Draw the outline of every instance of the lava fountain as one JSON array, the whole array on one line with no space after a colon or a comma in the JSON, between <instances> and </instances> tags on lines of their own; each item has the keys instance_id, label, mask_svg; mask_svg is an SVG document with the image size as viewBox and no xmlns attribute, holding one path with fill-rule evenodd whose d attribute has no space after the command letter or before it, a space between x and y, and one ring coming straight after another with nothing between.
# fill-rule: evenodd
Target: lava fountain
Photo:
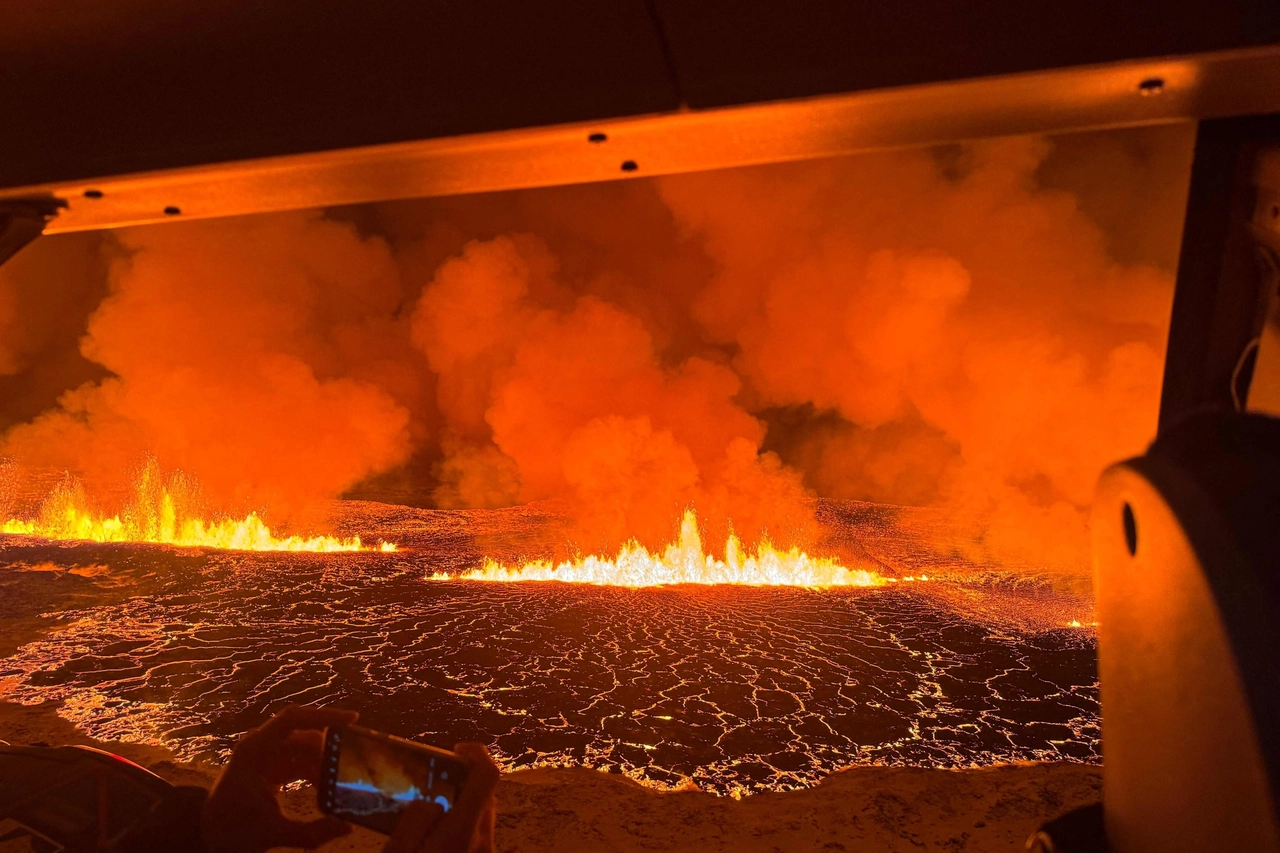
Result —
<instances>
[{"instance_id":1,"label":"lava fountain","mask_svg":"<svg viewBox=\"0 0 1280 853\"><path fill-rule=\"evenodd\" d=\"M687 584L713 585L788 586L809 588L882 586L897 581L864 569L848 569L832 558L813 557L794 547L786 551L778 550L765 539L751 554L745 551L736 536L729 535L723 560L705 553L695 513L687 509L682 519L678 540L666 546L661 553L651 553L636 541L624 545L613 559L589 556L559 563L541 560L508 566L487 558L479 568L455 575L436 573L429 576L433 580L466 580L503 582L546 581L630 587L635 588Z\"/></svg>"},{"instance_id":2,"label":"lava fountain","mask_svg":"<svg viewBox=\"0 0 1280 853\"><path fill-rule=\"evenodd\" d=\"M334 553L373 550L357 536L344 539L327 535L277 537L255 511L242 518L211 518L203 516L198 482L179 471L165 477L153 458L144 465L135 483L133 500L120 515L107 516L96 509L82 485L70 476L53 489L33 519L10 519L0 523L0 533L56 540L108 543L144 543L233 550ZM376 549L389 553L396 550L394 543L382 542Z\"/></svg>"}]
</instances>

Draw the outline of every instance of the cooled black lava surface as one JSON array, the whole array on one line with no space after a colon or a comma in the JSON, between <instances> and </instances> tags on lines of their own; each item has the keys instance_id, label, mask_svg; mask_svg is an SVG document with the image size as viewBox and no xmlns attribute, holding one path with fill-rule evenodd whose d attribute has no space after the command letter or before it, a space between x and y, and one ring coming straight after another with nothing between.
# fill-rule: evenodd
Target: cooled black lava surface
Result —
<instances>
[{"instance_id":1,"label":"cooled black lava surface","mask_svg":"<svg viewBox=\"0 0 1280 853\"><path fill-rule=\"evenodd\" d=\"M635 590L562 584L491 584L424 580L430 569L457 569L477 547L463 525L430 522L410 535L416 550L394 555L272 555L195 552L144 546L42 546L0 537L0 566L116 564L145 579L137 595L61 613L65 624L0 663L0 682L18 702L64 699L63 713L96 737L161 742L186 756L224 753L236 736L285 702L319 702L360 709L363 724L444 745L472 739L493 743L506 766L569 764L611 769L663 786L688 780L723 794L808 786L835 769L857 763L958 766L1026 759L1099 760L1096 655L1090 635L1078 631L998 629L960 614L934 586L818 591L779 588L683 587ZM48 572L16 572L7 588L16 589Z\"/></svg>"}]
</instances>

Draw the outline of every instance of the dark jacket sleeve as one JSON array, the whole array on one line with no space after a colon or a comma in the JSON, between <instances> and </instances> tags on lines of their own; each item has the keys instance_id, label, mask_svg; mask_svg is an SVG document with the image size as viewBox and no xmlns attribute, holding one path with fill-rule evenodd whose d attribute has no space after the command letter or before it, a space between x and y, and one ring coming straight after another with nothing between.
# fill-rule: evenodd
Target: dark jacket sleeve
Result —
<instances>
[{"instance_id":1,"label":"dark jacket sleeve","mask_svg":"<svg viewBox=\"0 0 1280 853\"><path fill-rule=\"evenodd\" d=\"M200 819L203 806L208 796L208 791L199 787L176 787L157 804L147 817L129 829L113 847L113 853L206 853L200 834Z\"/></svg>"}]
</instances>

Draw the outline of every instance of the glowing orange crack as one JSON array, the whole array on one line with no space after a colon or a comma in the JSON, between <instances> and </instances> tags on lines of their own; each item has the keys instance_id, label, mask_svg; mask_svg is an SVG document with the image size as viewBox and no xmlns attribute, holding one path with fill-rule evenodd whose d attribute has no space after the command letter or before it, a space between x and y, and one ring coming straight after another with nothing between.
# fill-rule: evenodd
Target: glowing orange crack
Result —
<instances>
[{"instance_id":1,"label":"glowing orange crack","mask_svg":"<svg viewBox=\"0 0 1280 853\"><path fill-rule=\"evenodd\" d=\"M812 557L795 548L781 552L765 540L753 553L745 553L738 539L730 535L723 560L704 553L695 513L687 510L682 520L678 541L667 546L661 554L653 554L636 542L624 545L614 559L590 556L557 564L543 560L508 567L489 558L478 568L454 575L437 572L429 577L433 580L467 580L505 582L530 581L553 581L630 587L634 588L683 584L728 584L762 586L790 586L814 588L882 586L895 581L868 570L846 568L832 558Z\"/></svg>"}]
</instances>

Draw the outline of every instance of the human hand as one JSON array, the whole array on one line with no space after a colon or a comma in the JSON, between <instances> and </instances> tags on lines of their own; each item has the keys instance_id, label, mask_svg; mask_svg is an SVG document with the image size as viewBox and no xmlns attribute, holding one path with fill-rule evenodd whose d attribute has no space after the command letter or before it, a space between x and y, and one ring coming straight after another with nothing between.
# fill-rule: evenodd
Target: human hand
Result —
<instances>
[{"instance_id":1,"label":"human hand","mask_svg":"<svg viewBox=\"0 0 1280 853\"><path fill-rule=\"evenodd\" d=\"M287 819L281 811L276 796L282 785L302 778L316 785L322 763L324 728L349 725L358 718L358 713L310 706L290 706L242 737L233 750L230 761L212 791L201 813L201 836L209 853L260 853L276 846L312 849L350 832L350 825L336 817L327 817L306 822Z\"/></svg>"},{"instance_id":2,"label":"human hand","mask_svg":"<svg viewBox=\"0 0 1280 853\"><path fill-rule=\"evenodd\" d=\"M381 853L493 853L496 804L494 793L500 776L500 770L481 743L459 743L453 749L469 766L466 780L453 808L444 814L438 804L419 801L405 810L395 831Z\"/></svg>"}]
</instances>

